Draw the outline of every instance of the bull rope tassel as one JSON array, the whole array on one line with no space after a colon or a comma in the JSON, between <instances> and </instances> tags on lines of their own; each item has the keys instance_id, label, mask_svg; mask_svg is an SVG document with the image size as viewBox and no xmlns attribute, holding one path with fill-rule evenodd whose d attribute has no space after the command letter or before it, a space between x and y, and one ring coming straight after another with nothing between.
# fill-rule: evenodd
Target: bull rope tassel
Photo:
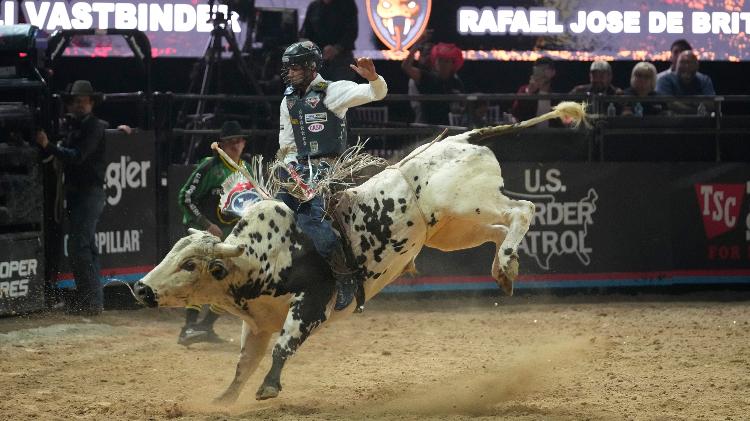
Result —
<instances>
[{"instance_id":1,"label":"bull rope tassel","mask_svg":"<svg viewBox=\"0 0 750 421\"><path fill-rule=\"evenodd\" d=\"M235 170L240 172L247 180L251 182L258 192L264 199L269 200L273 199L272 195L266 191L265 187L256 180L250 173L247 169L242 166L236 164L220 147L216 141L211 144L211 148L221 155Z\"/></svg>"},{"instance_id":2,"label":"bull rope tassel","mask_svg":"<svg viewBox=\"0 0 750 421\"><path fill-rule=\"evenodd\" d=\"M548 120L559 118L566 122L571 121L574 123L574 127L578 127L582 122L587 128L589 125L586 119L586 104L567 101L554 106L553 110L542 115L514 124L480 128L468 132L468 140L473 143L487 138L493 136L512 133L524 129L528 128Z\"/></svg>"}]
</instances>

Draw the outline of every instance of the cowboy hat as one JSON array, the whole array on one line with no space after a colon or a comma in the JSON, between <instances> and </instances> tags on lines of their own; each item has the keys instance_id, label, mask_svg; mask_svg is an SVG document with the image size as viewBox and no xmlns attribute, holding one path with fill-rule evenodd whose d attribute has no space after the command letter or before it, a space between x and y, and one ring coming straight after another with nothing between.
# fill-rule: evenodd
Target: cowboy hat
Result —
<instances>
[{"instance_id":1,"label":"cowboy hat","mask_svg":"<svg viewBox=\"0 0 750 421\"><path fill-rule=\"evenodd\" d=\"M246 136L242 133L242 129L238 121L231 120L223 123L220 131L219 141L225 141L232 138L241 137L246 139Z\"/></svg>"},{"instance_id":2,"label":"cowboy hat","mask_svg":"<svg viewBox=\"0 0 750 421\"><path fill-rule=\"evenodd\" d=\"M76 80L71 86L69 92L63 94L64 99L70 99L76 96L88 96L95 100L99 100L103 99L103 94L100 92L94 91L93 87L90 81L86 80Z\"/></svg>"}]
</instances>

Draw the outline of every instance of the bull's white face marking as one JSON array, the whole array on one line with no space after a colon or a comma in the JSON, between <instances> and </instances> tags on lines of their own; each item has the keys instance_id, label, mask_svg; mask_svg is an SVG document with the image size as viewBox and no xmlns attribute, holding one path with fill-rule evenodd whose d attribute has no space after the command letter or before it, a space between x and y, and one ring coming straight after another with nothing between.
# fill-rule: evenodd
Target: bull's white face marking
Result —
<instances>
[{"instance_id":1,"label":"bull's white face marking","mask_svg":"<svg viewBox=\"0 0 750 421\"><path fill-rule=\"evenodd\" d=\"M204 232L196 232L178 241L162 262L141 281L152 288L161 306L182 306L191 302L222 303L246 309L247 301L262 294L272 294L281 279L281 273L292 265L292 251L301 249L301 245L294 242L296 234L293 224L293 213L278 201L261 201L250 206L231 234L222 244L219 239ZM214 249L222 245L241 245L246 248L242 255L231 258L217 258Z\"/></svg>"},{"instance_id":2,"label":"bull's white face marking","mask_svg":"<svg viewBox=\"0 0 750 421\"><path fill-rule=\"evenodd\" d=\"M186 304L188 297L192 295L194 286L205 263L195 244L210 246L211 243L208 238L204 238L205 234L192 234L179 240L158 266L148 273L142 282L152 288L157 296L160 306L177 306Z\"/></svg>"}]
</instances>

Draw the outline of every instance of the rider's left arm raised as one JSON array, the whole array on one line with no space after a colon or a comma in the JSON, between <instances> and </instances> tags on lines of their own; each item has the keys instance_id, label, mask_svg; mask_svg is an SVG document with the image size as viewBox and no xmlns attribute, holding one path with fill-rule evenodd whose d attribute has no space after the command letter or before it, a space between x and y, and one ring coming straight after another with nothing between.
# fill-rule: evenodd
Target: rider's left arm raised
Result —
<instances>
[{"instance_id":1,"label":"rider's left arm raised","mask_svg":"<svg viewBox=\"0 0 750 421\"><path fill-rule=\"evenodd\" d=\"M388 89L386 82L382 77L376 73L371 60L367 59L359 59L357 63L361 66L352 66L363 77L368 79L369 83L358 84L350 81L337 81L330 84L327 90L325 101L326 105L329 109L340 117L344 116L348 108L357 106L383 99L387 93Z\"/></svg>"}]
</instances>

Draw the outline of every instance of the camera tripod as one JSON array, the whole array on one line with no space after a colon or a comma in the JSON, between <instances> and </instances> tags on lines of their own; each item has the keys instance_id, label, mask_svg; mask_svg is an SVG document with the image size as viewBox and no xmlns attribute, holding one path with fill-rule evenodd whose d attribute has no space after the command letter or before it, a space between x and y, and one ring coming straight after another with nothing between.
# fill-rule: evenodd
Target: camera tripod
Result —
<instances>
[{"instance_id":1,"label":"camera tripod","mask_svg":"<svg viewBox=\"0 0 750 421\"><path fill-rule=\"evenodd\" d=\"M215 0L209 0L209 4L213 26L203 57L196 64L191 74L191 79L188 92L203 95L221 92L221 64L225 40L231 56L231 61L234 65L243 85L245 92L249 94L262 95L263 91L252 70L252 62L248 63L243 57L227 16L231 16L232 11L229 7L226 14L214 9ZM177 126L183 126L188 130L207 129L210 119L217 115L218 104L213 104L213 112L207 112L209 105L207 99L199 98L195 104L194 112L188 115L189 101L185 101L178 115ZM202 142L203 136L190 133L187 149L183 152L182 160L186 164L190 164ZM252 28L247 28L249 38ZM248 116L256 113L249 112Z\"/></svg>"}]
</instances>

